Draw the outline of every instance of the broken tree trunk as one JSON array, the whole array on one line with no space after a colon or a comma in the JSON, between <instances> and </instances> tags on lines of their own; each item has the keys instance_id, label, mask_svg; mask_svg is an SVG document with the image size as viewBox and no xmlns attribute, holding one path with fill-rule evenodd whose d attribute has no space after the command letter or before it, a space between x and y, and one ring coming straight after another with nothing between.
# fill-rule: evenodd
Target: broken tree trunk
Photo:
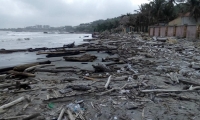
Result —
<instances>
[{"instance_id":1,"label":"broken tree trunk","mask_svg":"<svg viewBox=\"0 0 200 120\"><path fill-rule=\"evenodd\" d=\"M81 62L93 62L97 57L89 54L85 54L79 57L63 57L65 60L66 61Z\"/></svg>"},{"instance_id":2,"label":"broken tree trunk","mask_svg":"<svg viewBox=\"0 0 200 120\"><path fill-rule=\"evenodd\" d=\"M39 62L27 64L21 65L14 67L13 71L14 70L17 71L22 72L26 69L30 67L42 64L51 64L51 61L46 61L42 62Z\"/></svg>"}]
</instances>

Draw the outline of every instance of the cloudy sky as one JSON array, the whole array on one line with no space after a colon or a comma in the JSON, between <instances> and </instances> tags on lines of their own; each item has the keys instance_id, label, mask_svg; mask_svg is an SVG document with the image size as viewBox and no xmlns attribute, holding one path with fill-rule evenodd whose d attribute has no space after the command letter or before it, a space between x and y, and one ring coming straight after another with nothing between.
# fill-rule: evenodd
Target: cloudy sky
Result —
<instances>
[{"instance_id":1,"label":"cloudy sky","mask_svg":"<svg viewBox=\"0 0 200 120\"><path fill-rule=\"evenodd\" d=\"M146 3L149 1L147 0L0 0L0 28L21 27L29 26L38 24L45 25L58 26L71 25L73 26L81 24L79 23L84 23L91 22L95 20L116 17L123 14L129 13L133 13L138 7L141 3Z\"/></svg>"}]
</instances>

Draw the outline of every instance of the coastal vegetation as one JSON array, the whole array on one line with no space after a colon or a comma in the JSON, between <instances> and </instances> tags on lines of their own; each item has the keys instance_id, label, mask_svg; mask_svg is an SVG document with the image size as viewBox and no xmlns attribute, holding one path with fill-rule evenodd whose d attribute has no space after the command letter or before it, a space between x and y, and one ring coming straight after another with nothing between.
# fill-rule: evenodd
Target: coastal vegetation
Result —
<instances>
[{"instance_id":1,"label":"coastal vegetation","mask_svg":"<svg viewBox=\"0 0 200 120\"><path fill-rule=\"evenodd\" d=\"M139 9L135 10L133 14L129 13L120 16L115 18L112 18L104 20L99 20L89 23L81 24L78 26L76 26L75 30L77 31L84 32L82 31L89 32L101 32L107 30L111 31L119 29L122 26L136 26L134 27L141 26L145 26L154 25L160 23L165 24L172 20L181 15L183 15L189 12L191 17L193 17L196 19L200 17L200 0L151 0L147 3L139 5Z\"/></svg>"}]
</instances>

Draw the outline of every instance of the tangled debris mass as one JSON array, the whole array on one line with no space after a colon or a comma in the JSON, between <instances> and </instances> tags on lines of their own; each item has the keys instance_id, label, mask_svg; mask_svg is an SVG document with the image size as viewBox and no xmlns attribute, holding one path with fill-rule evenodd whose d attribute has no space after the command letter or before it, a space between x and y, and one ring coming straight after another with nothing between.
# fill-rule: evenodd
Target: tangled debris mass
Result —
<instances>
[{"instance_id":1,"label":"tangled debris mass","mask_svg":"<svg viewBox=\"0 0 200 120\"><path fill-rule=\"evenodd\" d=\"M150 37L145 34L131 33L133 34L114 34L103 36L99 39L91 39L89 43L65 49L60 49L55 51L39 52L36 54L50 54L54 56L59 55L53 60L17 66L1 70L0 79L0 119L3 120L55 120L169 120L200 120L200 84L199 80L200 76L200 57L199 48L200 42L193 40L170 38L162 38ZM71 55L66 57L65 55Z\"/></svg>"}]
</instances>

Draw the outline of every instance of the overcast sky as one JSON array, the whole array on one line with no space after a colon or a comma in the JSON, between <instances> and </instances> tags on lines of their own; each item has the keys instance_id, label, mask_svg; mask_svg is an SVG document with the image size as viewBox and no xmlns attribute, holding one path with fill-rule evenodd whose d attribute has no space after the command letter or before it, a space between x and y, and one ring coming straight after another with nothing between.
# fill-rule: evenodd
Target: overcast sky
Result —
<instances>
[{"instance_id":1,"label":"overcast sky","mask_svg":"<svg viewBox=\"0 0 200 120\"><path fill-rule=\"evenodd\" d=\"M0 0L0 28L21 27L30 26L38 24L45 25L58 26L71 25L73 26L78 25L81 23L85 23L94 21L94 20L111 18L119 16L123 14L129 13L133 13L138 7L141 3L146 3L149 1L147 0Z\"/></svg>"}]
</instances>

